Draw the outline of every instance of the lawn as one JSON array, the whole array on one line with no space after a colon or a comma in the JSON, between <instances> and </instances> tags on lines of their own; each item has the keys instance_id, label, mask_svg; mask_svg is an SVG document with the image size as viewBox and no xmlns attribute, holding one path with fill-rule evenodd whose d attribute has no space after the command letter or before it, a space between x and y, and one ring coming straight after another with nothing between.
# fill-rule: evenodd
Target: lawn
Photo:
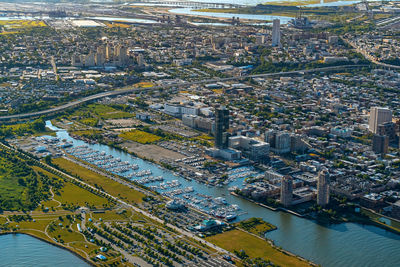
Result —
<instances>
[{"instance_id":1,"label":"lawn","mask_svg":"<svg viewBox=\"0 0 400 267\"><path fill-rule=\"evenodd\" d=\"M90 137L98 135L102 133L102 131L98 130L79 130L75 131L72 131L71 134L84 137L90 138Z\"/></svg>"},{"instance_id":2,"label":"lawn","mask_svg":"<svg viewBox=\"0 0 400 267\"><path fill-rule=\"evenodd\" d=\"M103 213L96 213L92 212L91 215L91 217L95 220L99 220L101 217L102 221L127 221L129 220L132 213L131 211L127 210L124 212L112 210L113 211L106 211Z\"/></svg>"},{"instance_id":3,"label":"lawn","mask_svg":"<svg viewBox=\"0 0 400 267\"><path fill-rule=\"evenodd\" d=\"M75 185L70 183L66 183L60 191L60 195L55 195L54 199L59 201L65 204L72 204L76 206L93 206L97 208L103 208L103 205L110 205L109 201L105 198L103 198L92 193Z\"/></svg>"},{"instance_id":4,"label":"lawn","mask_svg":"<svg viewBox=\"0 0 400 267\"><path fill-rule=\"evenodd\" d=\"M126 200L131 203L140 203L145 195L144 194L103 176L63 158L52 159L54 163L70 173L78 176L84 181L94 186L102 187L105 191L114 196L117 196Z\"/></svg>"},{"instance_id":5,"label":"lawn","mask_svg":"<svg viewBox=\"0 0 400 267\"><path fill-rule=\"evenodd\" d=\"M119 111L115 111L117 112L111 112L106 114L102 114L101 117L103 119L116 119L131 118L135 116L134 114L127 112Z\"/></svg>"},{"instance_id":6,"label":"lawn","mask_svg":"<svg viewBox=\"0 0 400 267\"><path fill-rule=\"evenodd\" d=\"M149 88L154 86L154 84L149 82L139 82L141 83L137 83L136 86L137 87L145 88Z\"/></svg>"},{"instance_id":7,"label":"lawn","mask_svg":"<svg viewBox=\"0 0 400 267\"><path fill-rule=\"evenodd\" d=\"M115 108L107 105L99 104L91 104L80 108L71 114L70 118L74 117L78 117L78 120L82 123L91 126L97 125L98 119L112 119L131 118L136 116L132 113L127 112L122 109Z\"/></svg>"},{"instance_id":8,"label":"lawn","mask_svg":"<svg viewBox=\"0 0 400 267\"><path fill-rule=\"evenodd\" d=\"M5 216L0 216L0 224L3 224L7 222L7 220Z\"/></svg>"},{"instance_id":9,"label":"lawn","mask_svg":"<svg viewBox=\"0 0 400 267\"><path fill-rule=\"evenodd\" d=\"M236 224L235 225L249 232L257 235L263 238L264 238L266 232L277 229L277 227L271 224L264 221L260 218L250 218L248 219L240 222Z\"/></svg>"},{"instance_id":10,"label":"lawn","mask_svg":"<svg viewBox=\"0 0 400 267\"><path fill-rule=\"evenodd\" d=\"M57 224L54 228L56 229L48 234L53 237L60 241L60 240L65 241L60 243L65 243L77 241L83 241L85 240L82 234L76 232L71 229L67 228L65 223L58 221L57 220ZM64 226L59 226L58 223L62 223L63 225ZM70 227L72 226L67 226Z\"/></svg>"},{"instance_id":11,"label":"lawn","mask_svg":"<svg viewBox=\"0 0 400 267\"><path fill-rule=\"evenodd\" d=\"M138 130L132 130L132 131L121 133L119 136L124 139L136 142L143 144L146 144L153 143L161 139L162 138L158 136L153 134Z\"/></svg>"},{"instance_id":12,"label":"lawn","mask_svg":"<svg viewBox=\"0 0 400 267\"><path fill-rule=\"evenodd\" d=\"M58 206L57 200L58 201L64 204L72 204L76 206L88 206L86 205L93 206L99 208L103 208L103 205L108 205L112 204L105 198L96 195L80 187L69 182L64 182L63 187L59 190L59 194L57 194L57 190L52 190L55 194L54 198L57 201L47 201L41 202L44 206L49 208ZM61 179L61 178L49 172L38 167L34 166L34 170L41 172L47 176L52 179Z\"/></svg>"},{"instance_id":13,"label":"lawn","mask_svg":"<svg viewBox=\"0 0 400 267\"><path fill-rule=\"evenodd\" d=\"M206 238L206 240L215 244L227 250L232 252L237 251L244 250L249 257L254 258L259 257L271 261L275 264L281 266L310 266L310 264L295 257L287 255L272 247L267 241L262 239L240 230L232 230L223 233L212 236Z\"/></svg>"},{"instance_id":14,"label":"lawn","mask_svg":"<svg viewBox=\"0 0 400 267\"><path fill-rule=\"evenodd\" d=\"M86 125L94 127L95 125L96 127L98 123L98 119L94 118L83 118L85 119L81 119L80 122Z\"/></svg>"}]
</instances>

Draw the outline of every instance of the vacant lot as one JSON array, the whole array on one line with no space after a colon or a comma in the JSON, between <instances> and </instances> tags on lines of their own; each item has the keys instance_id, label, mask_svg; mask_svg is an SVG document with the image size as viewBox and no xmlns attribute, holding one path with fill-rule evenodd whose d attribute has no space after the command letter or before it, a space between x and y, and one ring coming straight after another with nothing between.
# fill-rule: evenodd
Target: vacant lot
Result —
<instances>
[{"instance_id":1,"label":"vacant lot","mask_svg":"<svg viewBox=\"0 0 400 267\"><path fill-rule=\"evenodd\" d=\"M182 154L163 148L157 145L151 144L142 144L131 142L124 142L121 147L125 147L130 152L132 152L139 156L143 158L151 159L157 162L158 162L162 159L168 159L173 160L180 159L184 157Z\"/></svg>"}]
</instances>

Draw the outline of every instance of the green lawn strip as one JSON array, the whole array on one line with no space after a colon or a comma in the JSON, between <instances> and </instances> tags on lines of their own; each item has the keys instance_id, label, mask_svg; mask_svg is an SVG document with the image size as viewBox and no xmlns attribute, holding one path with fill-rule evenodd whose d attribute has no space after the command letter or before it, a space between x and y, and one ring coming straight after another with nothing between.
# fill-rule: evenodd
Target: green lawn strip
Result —
<instances>
[{"instance_id":1,"label":"green lawn strip","mask_svg":"<svg viewBox=\"0 0 400 267\"><path fill-rule=\"evenodd\" d=\"M94 186L102 188L108 193L115 196L125 199L129 202L134 203L141 203L142 199L145 195L142 193L128 187L106 177L96 173L73 162L63 158L57 158L53 160L54 164L58 165L61 169L65 170L70 173L79 177L85 182Z\"/></svg>"}]
</instances>

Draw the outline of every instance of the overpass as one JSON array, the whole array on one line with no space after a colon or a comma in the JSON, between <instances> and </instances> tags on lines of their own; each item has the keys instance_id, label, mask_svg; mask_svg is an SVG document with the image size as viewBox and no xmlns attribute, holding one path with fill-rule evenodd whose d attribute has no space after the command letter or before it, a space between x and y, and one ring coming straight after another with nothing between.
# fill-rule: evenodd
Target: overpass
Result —
<instances>
[{"instance_id":1,"label":"overpass","mask_svg":"<svg viewBox=\"0 0 400 267\"><path fill-rule=\"evenodd\" d=\"M132 3L133 4L138 4L142 3L158 5L165 5L177 7L196 8L200 9L203 8L221 8L219 9L226 8L237 8L244 7L247 5L239 4L224 3L212 2L203 2L189 1L175 0L171 0L167 1L167 0L162 1L148 0L138 0Z\"/></svg>"},{"instance_id":2,"label":"overpass","mask_svg":"<svg viewBox=\"0 0 400 267\"><path fill-rule=\"evenodd\" d=\"M190 86L199 84L203 84L221 82L236 80L240 80L248 78L264 78L276 76L295 75L302 75L308 73L321 72L341 70L366 67L368 67L371 65L341 65L343 66L338 66L318 68L306 70L289 71L283 72L239 76L223 78L219 78L202 80L198 81L173 83L167 85L148 87L150 88L134 88L118 90L100 93L96 94L76 100L60 106L45 110L34 112L21 114L17 114L4 116L0 116L0 120L22 119L27 118L40 116L57 113L66 109L74 107L87 102L113 96L122 95L146 91L150 91L162 89L166 89L175 87L180 86Z\"/></svg>"}]
</instances>

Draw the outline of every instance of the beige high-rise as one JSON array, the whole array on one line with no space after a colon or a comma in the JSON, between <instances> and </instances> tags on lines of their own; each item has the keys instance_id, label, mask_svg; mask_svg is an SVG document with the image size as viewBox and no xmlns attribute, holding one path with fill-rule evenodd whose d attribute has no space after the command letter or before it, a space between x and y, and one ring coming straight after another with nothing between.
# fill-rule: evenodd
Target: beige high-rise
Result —
<instances>
[{"instance_id":1,"label":"beige high-rise","mask_svg":"<svg viewBox=\"0 0 400 267\"><path fill-rule=\"evenodd\" d=\"M378 130L378 125L379 125L386 122L391 122L392 120L392 112L390 109L386 108L376 107L372 107L370 112L369 125L369 129L371 132L376 134Z\"/></svg>"}]
</instances>

